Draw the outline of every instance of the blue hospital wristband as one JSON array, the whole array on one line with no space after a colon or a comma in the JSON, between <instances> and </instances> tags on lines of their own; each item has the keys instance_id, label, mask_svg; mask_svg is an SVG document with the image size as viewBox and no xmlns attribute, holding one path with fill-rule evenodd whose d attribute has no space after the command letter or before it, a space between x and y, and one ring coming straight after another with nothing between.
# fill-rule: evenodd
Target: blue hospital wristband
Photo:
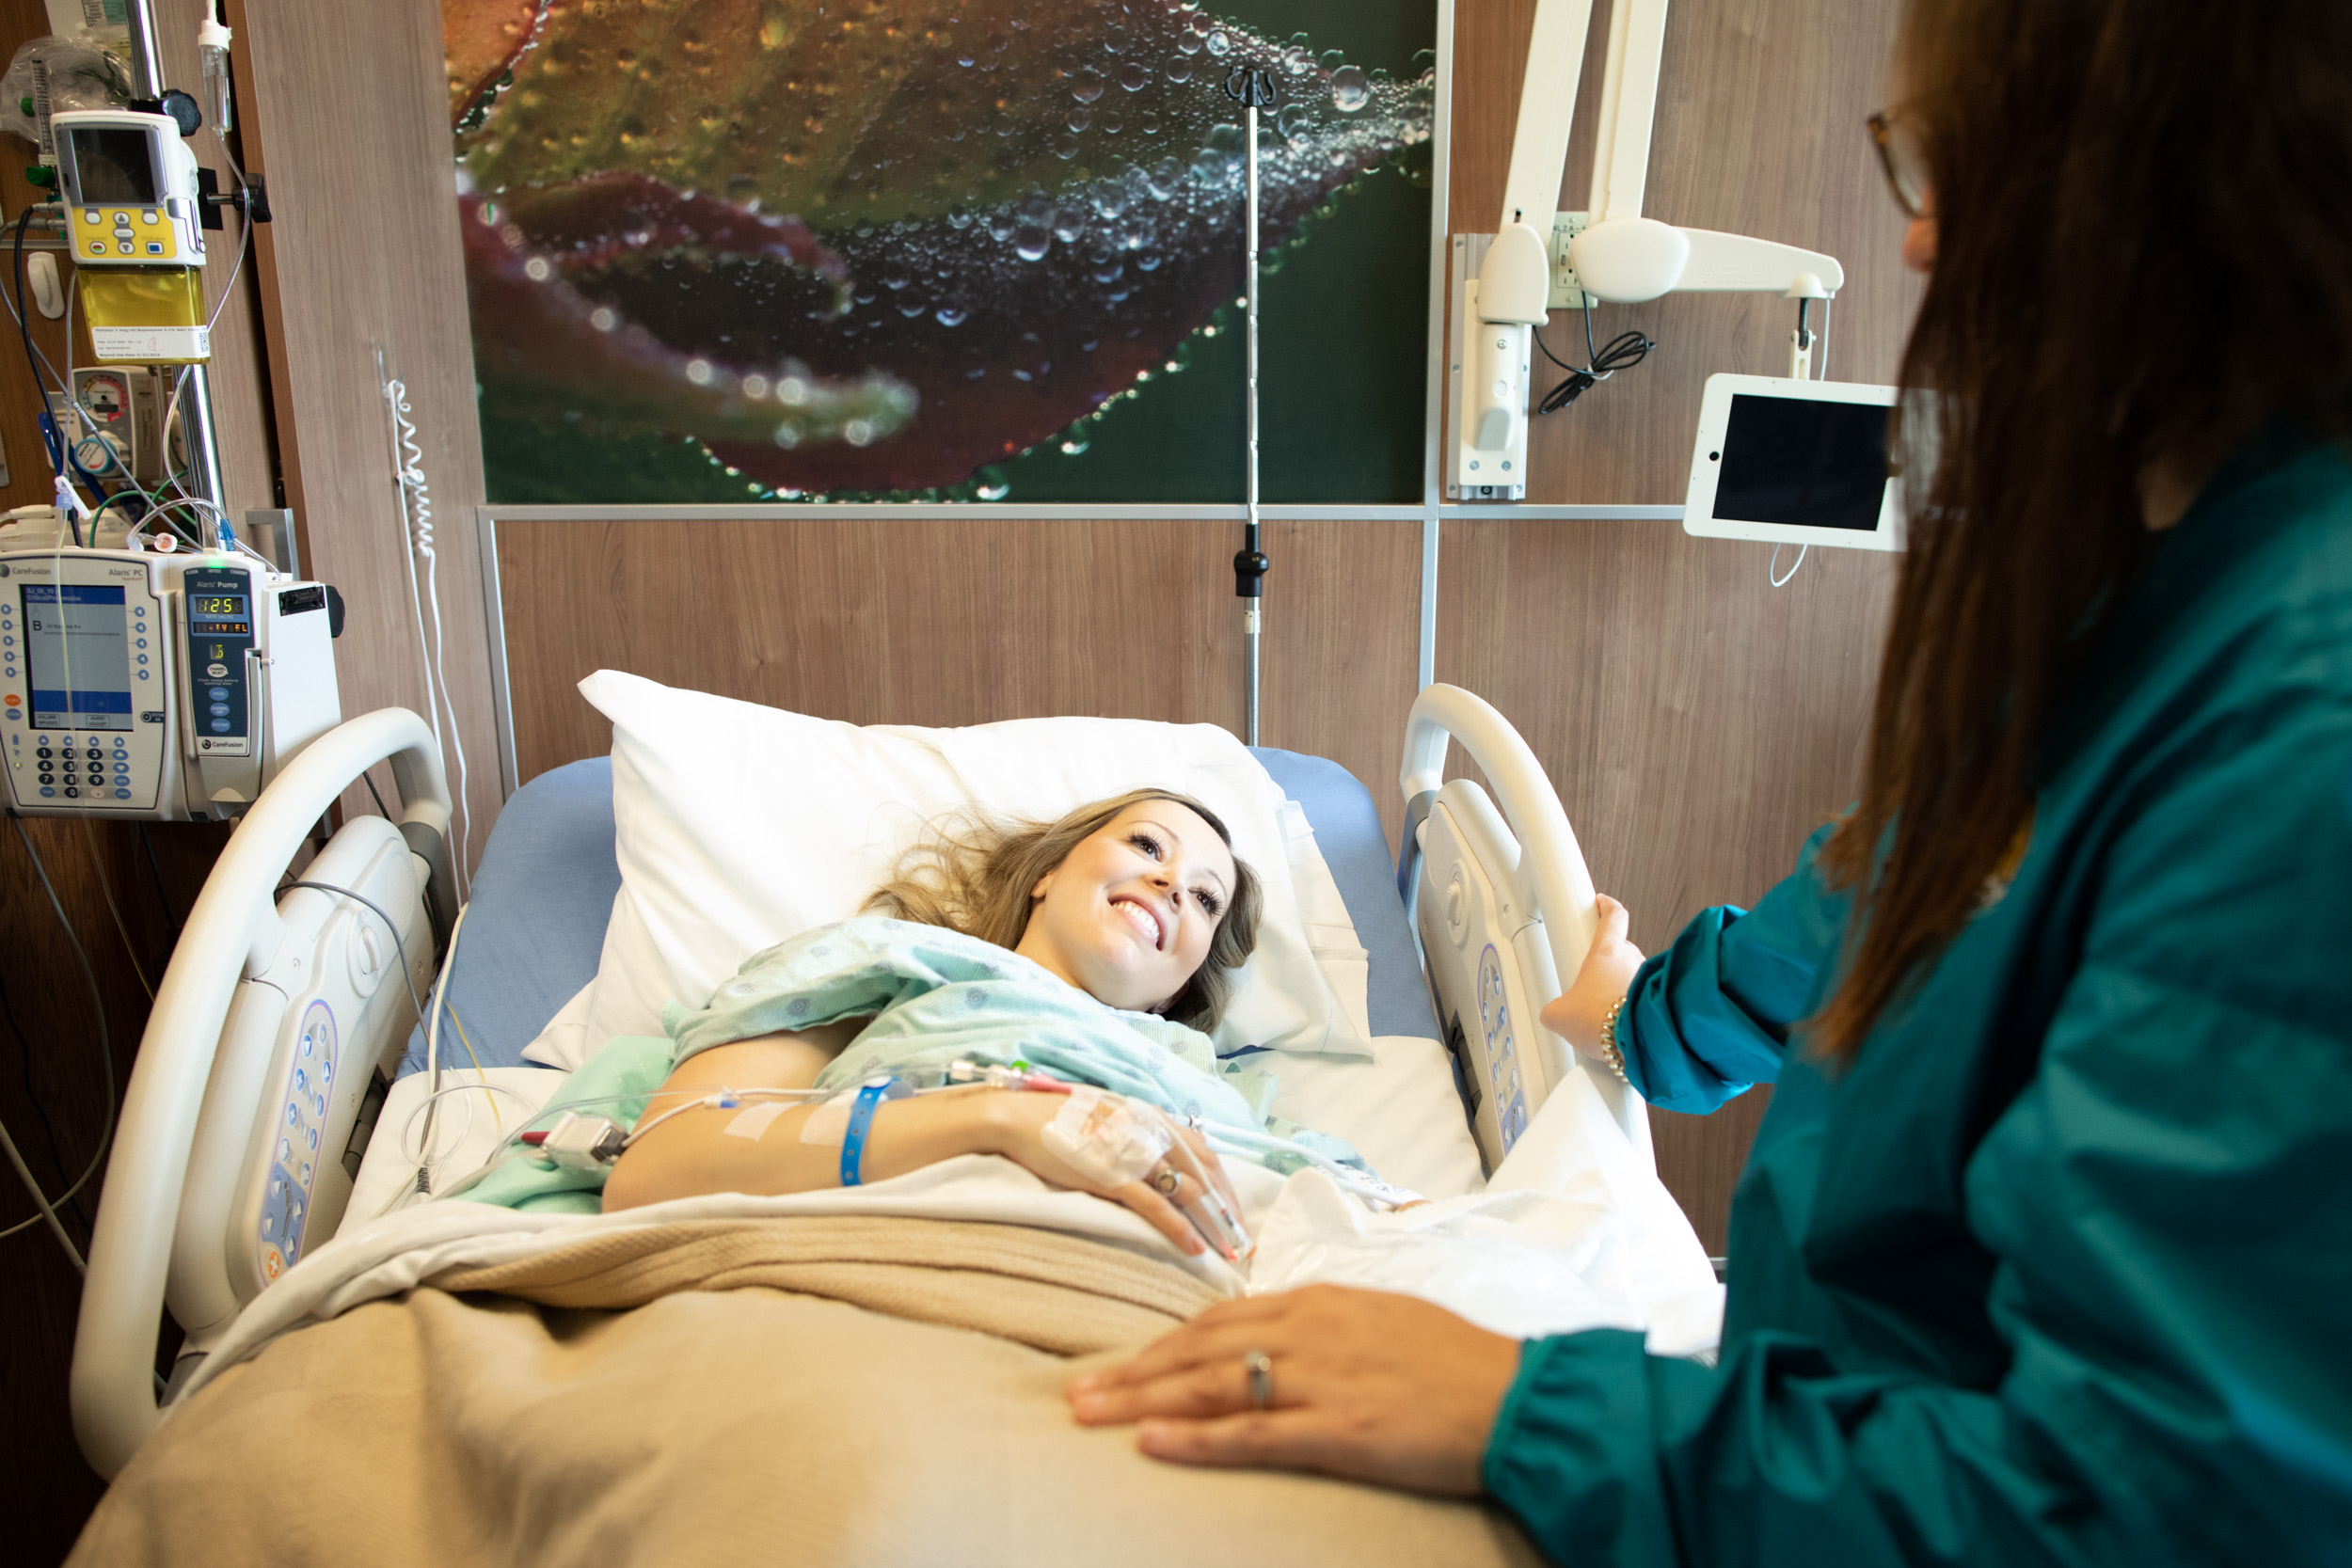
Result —
<instances>
[{"instance_id":1,"label":"blue hospital wristband","mask_svg":"<svg viewBox=\"0 0 2352 1568\"><path fill-rule=\"evenodd\" d=\"M860 1186L863 1149L877 1108L884 1100L899 1098L910 1092L908 1085L897 1077L880 1077L868 1081L860 1088L851 1108L841 1150L838 1181L843 1188Z\"/></svg>"}]
</instances>

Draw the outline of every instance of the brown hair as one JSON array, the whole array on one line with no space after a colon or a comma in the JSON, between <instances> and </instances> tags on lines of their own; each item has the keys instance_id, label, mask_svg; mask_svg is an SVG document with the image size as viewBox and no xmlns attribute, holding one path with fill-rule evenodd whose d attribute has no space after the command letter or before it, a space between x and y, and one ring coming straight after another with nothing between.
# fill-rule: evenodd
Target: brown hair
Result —
<instances>
[{"instance_id":1,"label":"brown hair","mask_svg":"<svg viewBox=\"0 0 2352 1568\"><path fill-rule=\"evenodd\" d=\"M2291 412L2313 434L2344 434L2352 330L2352 5L2322 0L1910 0L1900 53L1910 94L1896 109L1924 143L1938 229L1937 259L1902 366L1898 443L1906 475L1909 538L1881 676L1862 798L1821 855L1832 882L1858 889L1848 974L1809 1028L1816 1049L1846 1060L1913 974L1963 927L2028 825L2045 736L2085 639L2151 543L2139 500L2152 461L2193 479L2271 419Z\"/></svg>"},{"instance_id":2,"label":"brown hair","mask_svg":"<svg viewBox=\"0 0 2352 1568\"><path fill-rule=\"evenodd\" d=\"M1217 816L1192 799L1169 791L1140 789L1076 808L1056 821L1002 820L974 810L928 825L889 879L867 899L865 909L919 923L939 926L1013 950L1023 940L1033 908L1031 891L1041 878L1059 867L1073 848L1132 806L1159 800L1180 805L1201 818L1231 849L1232 836ZM1214 1029L1232 997L1233 972L1251 955L1263 905L1261 886L1251 868L1235 857L1235 884L1218 918L1205 960L1168 1007L1165 1016L1203 1032Z\"/></svg>"}]
</instances>

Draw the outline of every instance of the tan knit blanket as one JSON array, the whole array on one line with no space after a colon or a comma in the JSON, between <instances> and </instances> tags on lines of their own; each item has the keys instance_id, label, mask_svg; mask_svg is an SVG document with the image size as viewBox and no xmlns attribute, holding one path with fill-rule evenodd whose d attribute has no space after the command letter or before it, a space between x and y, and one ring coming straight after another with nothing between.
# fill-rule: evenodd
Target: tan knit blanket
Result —
<instances>
[{"instance_id":1,"label":"tan knit blanket","mask_svg":"<svg viewBox=\"0 0 2352 1568\"><path fill-rule=\"evenodd\" d=\"M829 1216L688 1222L598 1236L516 1263L449 1271L421 1287L288 1336L192 1397L142 1449L102 1502L70 1560L78 1563L271 1564L786 1563L1101 1568L1113 1564L1532 1564L1541 1561L1515 1527L1493 1511L1311 1478L1171 1468L1136 1454L1131 1433L1075 1427L1058 1395L1081 1354L1133 1347L1208 1305L1216 1292L1183 1271L1092 1240L1017 1227L905 1218Z\"/></svg>"}]
</instances>

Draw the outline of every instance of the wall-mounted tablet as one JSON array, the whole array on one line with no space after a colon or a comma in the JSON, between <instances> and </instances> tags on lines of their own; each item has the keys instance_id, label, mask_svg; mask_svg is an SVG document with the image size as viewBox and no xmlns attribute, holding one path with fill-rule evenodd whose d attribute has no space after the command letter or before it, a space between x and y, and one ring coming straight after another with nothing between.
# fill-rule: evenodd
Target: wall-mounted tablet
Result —
<instances>
[{"instance_id":1,"label":"wall-mounted tablet","mask_svg":"<svg viewBox=\"0 0 2352 1568\"><path fill-rule=\"evenodd\" d=\"M1890 475L1887 426L1898 390L1891 387L1718 373L1706 384L1684 518L1685 531L1694 536L1886 550L1903 549L1904 531L1899 486Z\"/></svg>"}]
</instances>

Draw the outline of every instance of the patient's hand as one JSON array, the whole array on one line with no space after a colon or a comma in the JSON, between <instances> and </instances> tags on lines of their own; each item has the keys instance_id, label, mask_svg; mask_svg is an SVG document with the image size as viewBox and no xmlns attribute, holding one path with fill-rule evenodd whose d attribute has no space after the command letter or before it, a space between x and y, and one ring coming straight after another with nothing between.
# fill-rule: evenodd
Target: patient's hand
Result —
<instances>
[{"instance_id":1,"label":"patient's hand","mask_svg":"<svg viewBox=\"0 0 2352 1568\"><path fill-rule=\"evenodd\" d=\"M1566 992L1543 1007L1538 1017L1543 1025L1588 1056L1599 1056L1601 1030L1611 1009L1624 999L1645 955L1628 941L1629 916L1624 906L1605 895L1596 899L1600 922L1581 969Z\"/></svg>"},{"instance_id":2,"label":"patient's hand","mask_svg":"<svg viewBox=\"0 0 2352 1568\"><path fill-rule=\"evenodd\" d=\"M1186 1254L1199 1255L1207 1249L1202 1233L1186 1215L1200 1209L1204 1186L1213 1185L1232 1213L1240 1214L1242 1207L1216 1154L1200 1132L1172 1119L1144 1101L1127 1101L1130 1114L1165 1122L1175 1142L1166 1159L1180 1176L1172 1201L1142 1180L1110 1187L1070 1166L1046 1146L1044 1129L1069 1101L1065 1095L1041 1092L1014 1092L989 1096L994 1135L989 1150L1011 1160L1054 1184L1103 1196L1133 1210Z\"/></svg>"},{"instance_id":3,"label":"patient's hand","mask_svg":"<svg viewBox=\"0 0 2352 1568\"><path fill-rule=\"evenodd\" d=\"M1470 1496L1480 1491L1482 1460L1500 1407L1517 1373L1520 1342L1485 1331L1417 1297L1315 1285L1300 1291L1231 1300L1213 1307L1120 1366L1075 1379L1065 1391L1077 1420L1089 1426L1140 1422L1138 1447L1154 1457L1185 1464L1303 1469L1432 1492ZM1246 1357L1256 1351L1272 1362L1272 1404L1264 1411L1251 1410Z\"/></svg>"}]
</instances>

